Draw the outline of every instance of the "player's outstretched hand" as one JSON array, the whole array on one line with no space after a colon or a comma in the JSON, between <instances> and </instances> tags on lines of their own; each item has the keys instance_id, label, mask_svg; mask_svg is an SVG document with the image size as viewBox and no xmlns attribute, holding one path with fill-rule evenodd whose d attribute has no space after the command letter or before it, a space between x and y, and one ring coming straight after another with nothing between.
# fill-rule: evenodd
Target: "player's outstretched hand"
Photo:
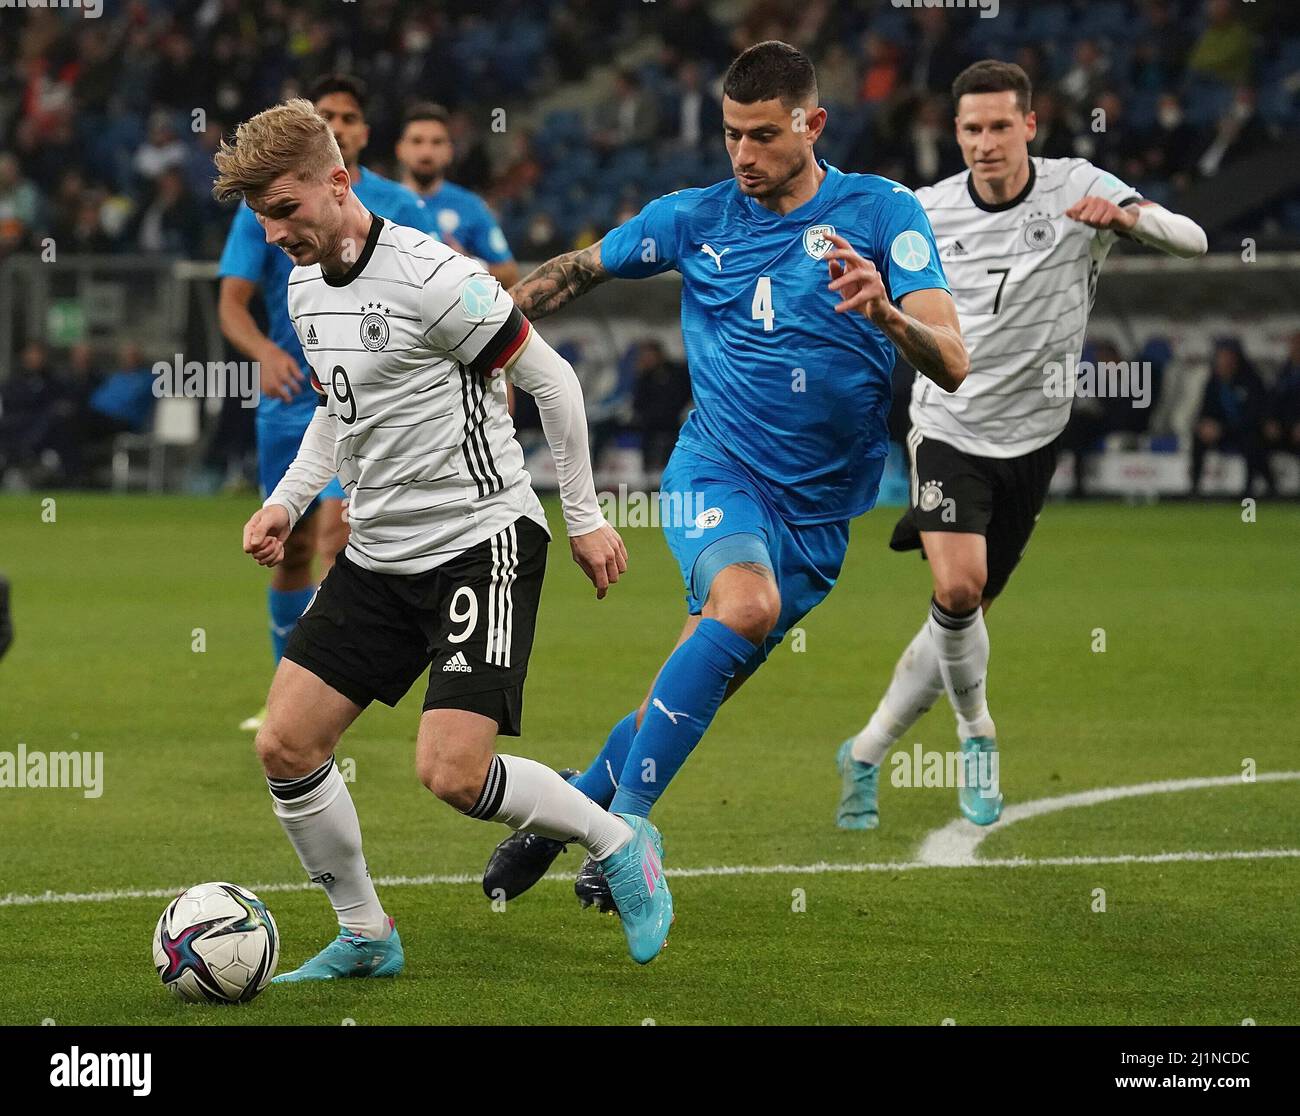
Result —
<instances>
[{"instance_id":1,"label":"player's outstretched hand","mask_svg":"<svg viewBox=\"0 0 1300 1116\"><path fill-rule=\"evenodd\" d=\"M836 247L825 255L830 273L829 290L840 293L842 300L834 307L837 313L852 311L862 312L873 322L882 322L890 313L892 308L881 277L874 264L860 255L844 237L828 232L826 236Z\"/></svg>"},{"instance_id":2,"label":"player's outstretched hand","mask_svg":"<svg viewBox=\"0 0 1300 1116\"><path fill-rule=\"evenodd\" d=\"M1137 221L1136 207L1130 208L1121 207L1104 198L1090 195L1082 198L1064 212L1064 216L1097 229L1120 232L1130 230Z\"/></svg>"},{"instance_id":3,"label":"player's outstretched hand","mask_svg":"<svg viewBox=\"0 0 1300 1116\"><path fill-rule=\"evenodd\" d=\"M290 524L288 511L282 505L272 504L257 511L246 523L243 533L243 550L254 558L259 564L270 567L280 563L284 556L284 541L290 533Z\"/></svg>"},{"instance_id":4,"label":"player's outstretched hand","mask_svg":"<svg viewBox=\"0 0 1300 1116\"><path fill-rule=\"evenodd\" d=\"M296 360L284 350L273 344L268 344L265 350L258 357L260 372L260 389L263 397L274 397L290 403L294 396L303 390L302 385L305 378Z\"/></svg>"},{"instance_id":5,"label":"player's outstretched hand","mask_svg":"<svg viewBox=\"0 0 1300 1116\"><path fill-rule=\"evenodd\" d=\"M622 539L612 526L604 524L599 528L586 534L569 537L574 560L596 587L598 599L603 599L609 586L619 580L620 575L627 571L627 552Z\"/></svg>"}]
</instances>

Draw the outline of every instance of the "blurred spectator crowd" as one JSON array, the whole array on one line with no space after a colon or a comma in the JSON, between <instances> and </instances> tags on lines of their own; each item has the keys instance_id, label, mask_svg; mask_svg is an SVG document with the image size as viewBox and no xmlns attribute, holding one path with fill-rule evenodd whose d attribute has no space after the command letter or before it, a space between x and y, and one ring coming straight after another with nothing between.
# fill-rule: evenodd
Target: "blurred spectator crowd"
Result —
<instances>
[{"instance_id":1,"label":"blurred spectator crowd","mask_svg":"<svg viewBox=\"0 0 1300 1116\"><path fill-rule=\"evenodd\" d=\"M1180 191L1297 132L1300 74L1300 6L1288 0L1242 4L1229 0L1000 0L997 18L981 19L977 10L897 7L888 0L794 0L613 2L609 0L373 0L352 4L326 0L125 0L86 20L77 9L11 8L0 15L0 256L53 238L61 251L171 253L204 259L218 256L230 215L210 199L211 158L223 132L329 71L351 71L366 79L373 94L366 165L388 171L402 107L418 99L447 104L457 157L448 177L483 194L498 211L517 257L532 259L593 241L657 194L730 175L721 141L720 77L734 53L765 37L791 40L813 56L830 122L820 153L843 169L875 171L916 187L963 169L951 132L950 81L969 62L988 55L1016 60L1035 80L1039 128L1034 154L1087 156L1157 200L1175 202ZM1254 226L1300 237L1300 193L1250 216Z\"/></svg>"},{"instance_id":2,"label":"blurred spectator crowd","mask_svg":"<svg viewBox=\"0 0 1300 1116\"><path fill-rule=\"evenodd\" d=\"M1075 455L1074 496L1086 496L1087 458L1112 448L1173 452L1189 447L1191 493L1198 496L1208 451L1242 458L1246 466L1244 494L1276 495L1273 455L1292 455L1300 464L1300 332L1291 335L1285 360L1261 373L1237 337L1216 338L1208 360L1178 356L1165 338L1150 338L1137 354L1124 354L1112 340L1089 340L1081 359L1092 364L1126 361L1142 364L1150 377L1149 406L1135 408L1131 398L1076 398L1062 442L1063 453ZM148 431L155 403L152 366L136 344L127 341L115 354L99 354L87 344L74 345L62 357L40 340L25 345L12 375L0 381L0 486L22 488L32 485L98 486L107 483L109 463L118 437ZM633 342L622 354L609 389L588 399L592 457L599 470L631 455L630 475L651 485L658 482L691 401L688 371L655 337ZM896 371L890 434L901 443L907 428L907 405L913 372L901 361ZM515 423L526 450L545 444L532 397L518 395ZM209 445L207 467L222 471L230 439L218 437ZM578 368L586 361L580 342L561 342L560 353ZM1174 390L1180 384L1198 385L1194 392ZM227 416L236 419L242 412L234 405Z\"/></svg>"},{"instance_id":3,"label":"blurred spectator crowd","mask_svg":"<svg viewBox=\"0 0 1300 1116\"><path fill-rule=\"evenodd\" d=\"M17 367L0 384L0 476L11 486L37 482L68 486L93 486L100 467L108 463L116 436L148 431L154 407L153 374L136 343L124 343L114 359L103 364L89 344L74 344L61 359L42 341L30 341L22 348Z\"/></svg>"},{"instance_id":4,"label":"blurred spectator crowd","mask_svg":"<svg viewBox=\"0 0 1300 1116\"><path fill-rule=\"evenodd\" d=\"M1127 180L1146 196L1178 207L1181 194L1220 180L1229 186L1235 167L1296 142L1300 132L1300 5L1290 0L999 0L997 18L981 19L978 10L895 5L891 0L377 0L341 4L334 0L120 0L91 20L74 8L0 9L0 255L42 249L50 236L61 253L138 253L216 259L232 215L210 197L213 151L240 121L334 71L355 73L369 84L367 166L394 177L393 149L403 108L430 99L448 106L455 157L448 178L481 193L496 210L516 258L535 260L591 243L660 193L726 179L731 173L721 139L721 78L732 56L756 41L779 37L803 47L817 63L821 98L831 117L818 153L843 169L872 171L917 187L963 169L952 133L950 83L967 64L985 56L1013 59L1034 79L1038 132L1030 150L1045 157L1084 156ZM56 349L29 339L12 368L0 368L0 479L75 484L101 482L117 439L149 429L153 405L148 358L135 346ZM1300 454L1300 334L1274 376L1260 374L1235 338L1216 344L1201 399L1159 388L1178 360L1164 341L1151 341L1134 359L1152 364L1157 399L1149 409L1079 398L1064 445L1082 461L1116 440L1156 450L1190 444L1194 487L1210 450L1242 455L1250 483L1273 487L1270 453ZM658 341L647 339L625 349L610 393L589 401L596 457L635 451L650 478L662 469L689 399L689 377ZM1300 168L1292 186L1219 230L1219 246L1238 249L1243 228L1300 246ZM220 418L214 469L248 448L250 415L232 406ZM1083 359L1120 360L1116 346L1097 340ZM524 398L517 422L526 441L532 419ZM906 408L896 399L893 421L905 422ZM1187 413L1170 415L1176 395Z\"/></svg>"},{"instance_id":5,"label":"blurred spectator crowd","mask_svg":"<svg viewBox=\"0 0 1300 1116\"><path fill-rule=\"evenodd\" d=\"M1087 496L1087 459L1108 449L1146 449L1158 453L1190 448L1190 495L1201 496L1208 452L1243 459L1245 467L1242 495L1278 496L1273 454L1290 454L1300 461L1300 334L1290 336L1286 358L1265 378L1236 336L1215 338L1208 361L1190 362L1177 359L1168 339L1152 337L1137 354L1124 355L1112 340L1100 339L1086 343L1081 359L1092 364L1123 362L1140 365L1149 377L1149 407L1134 406L1131 398L1075 398L1061 445L1063 452L1074 456L1073 495ZM1193 392L1171 390L1177 382L1205 386ZM1190 431L1190 436L1179 438L1179 431Z\"/></svg>"}]
</instances>

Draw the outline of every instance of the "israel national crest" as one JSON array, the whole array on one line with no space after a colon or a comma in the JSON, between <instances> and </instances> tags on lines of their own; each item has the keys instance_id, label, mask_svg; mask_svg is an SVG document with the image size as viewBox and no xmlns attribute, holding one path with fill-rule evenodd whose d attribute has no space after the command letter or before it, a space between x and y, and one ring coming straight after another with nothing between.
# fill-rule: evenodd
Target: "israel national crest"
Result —
<instances>
[{"instance_id":1,"label":"israel national crest","mask_svg":"<svg viewBox=\"0 0 1300 1116\"><path fill-rule=\"evenodd\" d=\"M833 246L832 242L828 239L828 235L835 232L835 226L824 224L809 227L805 231L803 237L803 246L808 255L815 259L821 260Z\"/></svg>"},{"instance_id":2,"label":"israel national crest","mask_svg":"<svg viewBox=\"0 0 1300 1116\"><path fill-rule=\"evenodd\" d=\"M378 310L378 304L374 304L363 307L366 312L361 320L359 329L360 339L365 349L369 351L380 351L386 346L389 336L389 327L385 318Z\"/></svg>"}]
</instances>

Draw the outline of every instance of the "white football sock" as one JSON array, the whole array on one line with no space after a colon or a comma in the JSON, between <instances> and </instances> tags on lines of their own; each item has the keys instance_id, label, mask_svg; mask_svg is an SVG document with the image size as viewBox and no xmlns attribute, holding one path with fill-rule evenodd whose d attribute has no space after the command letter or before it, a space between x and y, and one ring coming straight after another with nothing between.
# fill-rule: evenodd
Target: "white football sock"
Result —
<instances>
[{"instance_id":1,"label":"white football sock","mask_svg":"<svg viewBox=\"0 0 1300 1116\"><path fill-rule=\"evenodd\" d=\"M318 769L303 778L284 780L268 778L275 812L310 879L322 883L342 927L368 938L381 940L389 935L389 922L370 878L364 857L358 817L347 787L332 757Z\"/></svg>"},{"instance_id":2,"label":"white football sock","mask_svg":"<svg viewBox=\"0 0 1300 1116\"><path fill-rule=\"evenodd\" d=\"M853 758L862 762L880 765L891 747L929 709L944 691L944 683L939 664L937 651L926 621L899 659L888 688L868 723L855 739L851 751Z\"/></svg>"},{"instance_id":3,"label":"white football sock","mask_svg":"<svg viewBox=\"0 0 1300 1116\"><path fill-rule=\"evenodd\" d=\"M978 607L965 616L956 616L944 610L936 601L932 601L929 629L936 648L944 685L957 718L958 736L963 739L974 736L995 737L996 731L987 706L986 680L990 646L982 609Z\"/></svg>"},{"instance_id":4,"label":"white football sock","mask_svg":"<svg viewBox=\"0 0 1300 1116\"><path fill-rule=\"evenodd\" d=\"M599 861L623 846L632 836L631 828L620 818L600 807L551 768L527 758L499 754L494 757L478 802L466 815L476 818L500 822L516 830L523 830L556 840L577 842Z\"/></svg>"}]
</instances>

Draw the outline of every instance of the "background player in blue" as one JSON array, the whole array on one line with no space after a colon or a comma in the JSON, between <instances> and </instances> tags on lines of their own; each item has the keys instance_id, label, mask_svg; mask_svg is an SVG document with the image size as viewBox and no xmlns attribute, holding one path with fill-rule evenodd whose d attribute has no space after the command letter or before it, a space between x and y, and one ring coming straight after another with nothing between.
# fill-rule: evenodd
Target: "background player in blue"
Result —
<instances>
[{"instance_id":1,"label":"background player in blue","mask_svg":"<svg viewBox=\"0 0 1300 1116\"><path fill-rule=\"evenodd\" d=\"M294 264L291 254L267 243L260 221L242 202L233 221L220 262L219 315L223 334L240 351L260 364L261 397L256 417L259 480L264 498L274 489L294 459L316 405L316 392L304 389L310 371L287 314L287 281ZM312 569L313 554L319 556L322 579L348 538L343 512L344 489L334 478L299 523L287 543L284 562L273 570L267 601L275 665L297 621L309 602L318 580ZM358 199L373 213L397 223L429 232L431 217L411 191L360 166L359 159L370 135L364 114L365 86L358 80L339 74L320 78L308 93L318 113L331 125ZM267 333L262 332L250 311L251 300L260 287L266 309ZM239 725L245 731L257 731L264 717L265 708Z\"/></svg>"},{"instance_id":2,"label":"background player in blue","mask_svg":"<svg viewBox=\"0 0 1300 1116\"><path fill-rule=\"evenodd\" d=\"M507 289L519 279L519 269L497 220L488 205L475 193L446 179L446 174L455 156L449 125L449 114L443 106L426 101L411 106L404 115L401 134L394 151L403 170L401 182L419 197L431 215L432 226L444 242L464 254L480 259L492 275Z\"/></svg>"},{"instance_id":3,"label":"background player in blue","mask_svg":"<svg viewBox=\"0 0 1300 1116\"><path fill-rule=\"evenodd\" d=\"M739 55L724 78L724 132L735 178L705 189L688 189L660 198L595 246L551 260L510 292L529 318L542 318L609 277L639 278L676 268L682 275L681 325L695 403L663 477L661 521L687 588L688 619L643 704L617 723L596 759L575 782L588 796L614 810L645 816L700 738L722 702L761 664L786 631L831 591L847 547L849 520L873 507L886 453L894 349L945 391L957 390L969 362L928 219L912 192L885 178L842 173L815 158L813 148L826 122L810 61L784 42L763 42ZM484 874L485 891L512 897L540 878L562 846L533 834L514 834L498 847ZM603 890L598 869L584 864L578 895L597 899Z\"/></svg>"}]
</instances>

